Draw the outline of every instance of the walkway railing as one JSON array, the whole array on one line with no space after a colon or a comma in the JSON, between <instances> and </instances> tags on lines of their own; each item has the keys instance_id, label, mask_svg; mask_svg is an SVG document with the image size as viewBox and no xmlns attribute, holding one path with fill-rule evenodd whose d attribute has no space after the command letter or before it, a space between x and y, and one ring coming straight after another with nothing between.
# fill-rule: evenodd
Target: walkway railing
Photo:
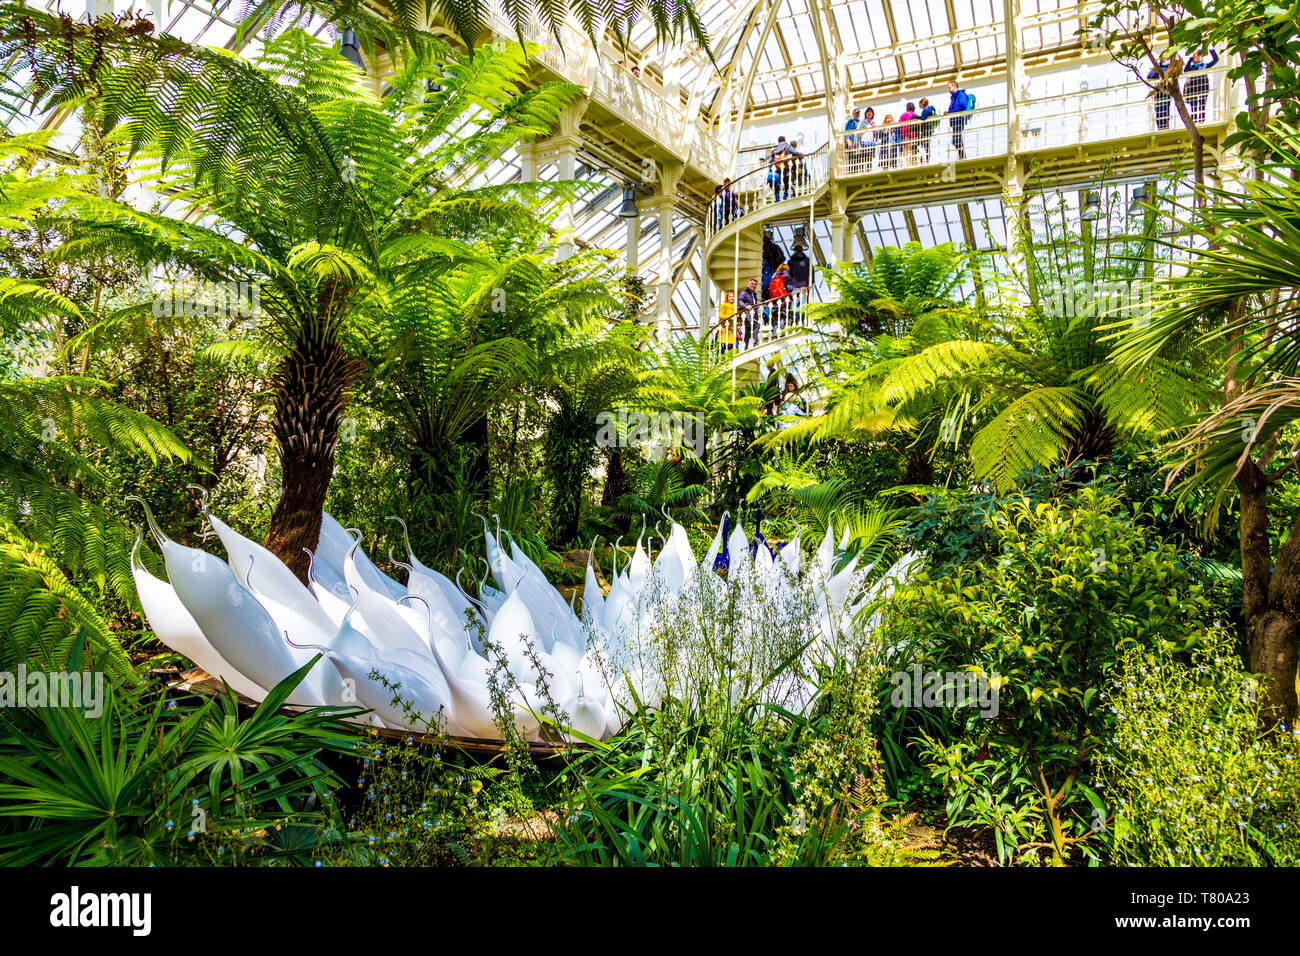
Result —
<instances>
[{"instance_id":1,"label":"walkway railing","mask_svg":"<svg viewBox=\"0 0 1300 956\"><path fill-rule=\"evenodd\" d=\"M751 215L764 208L791 200L807 198L821 188L829 178L830 150L824 145L810 154L785 154L723 186L723 190L711 201L706 226L706 242L729 224L746 215Z\"/></svg>"},{"instance_id":2,"label":"walkway railing","mask_svg":"<svg viewBox=\"0 0 1300 956\"><path fill-rule=\"evenodd\" d=\"M739 309L731 319L718 320L711 328L710 333L721 348L736 357L789 336L805 333L814 327L809 310L811 289L801 288L764 301L752 309ZM733 339L729 343L723 339Z\"/></svg>"},{"instance_id":3,"label":"walkway railing","mask_svg":"<svg viewBox=\"0 0 1300 956\"><path fill-rule=\"evenodd\" d=\"M930 165L944 165L954 161L1000 155L1006 152L1007 109L1005 105L995 105L957 114L933 116L925 120L918 119L875 126L863 126L843 134L840 149L839 176L852 176Z\"/></svg>"},{"instance_id":4,"label":"walkway railing","mask_svg":"<svg viewBox=\"0 0 1300 956\"><path fill-rule=\"evenodd\" d=\"M613 44L602 41L597 57L586 34L567 22L561 26L561 45L549 31L532 22L522 29L523 38L539 46L537 59L556 74L571 82L587 87L594 99L621 116L632 126L654 136L681 157L690 159L708 175L720 180L727 170L728 150L694 117L688 117L679 97L674 97L650 76L635 77L618 63L623 55ZM489 25L498 36L508 40L516 39L515 29L497 12L488 16Z\"/></svg>"},{"instance_id":5,"label":"walkway railing","mask_svg":"<svg viewBox=\"0 0 1300 956\"><path fill-rule=\"evenodd\" d=\"M914 167L943 166L959 160L1000 156L1007 154L1007 106L994 105L959 114L939 114L926 120L911 120L841 132L837 146L837 176L844 177L896 171ZM1030 98L1018 103L1020 139L1015 151L1022 153L1156 134L1185 127L1169 96L1153 95L1149 87L1135 80L1071 93ZM1187 99L1193 121L1200 125L1221 123L1228 119L1228 79L1225 65L1181 75L1178 81Z\"/></svg>"},{"instance_id":6,"label":"walkway railing","mask_svg":"<svg viewBox=\"0 0 1300 956\"><path fill-rule=\"evenodd\" d=\"M1068 97L1044 96L1026 100L1019 107L1021 138L1018 150L1024 152L1156 134L1169 130L1184 130L1184 122L1168 95L1153 95L1150 89L1136 80L1127 83L1080 91ZM1194 122L1198 125L1221 123L1229 119L1227 66L1221 65L1211 69L1184 73L1178 79Z\"/></svg>"}]
</instances>

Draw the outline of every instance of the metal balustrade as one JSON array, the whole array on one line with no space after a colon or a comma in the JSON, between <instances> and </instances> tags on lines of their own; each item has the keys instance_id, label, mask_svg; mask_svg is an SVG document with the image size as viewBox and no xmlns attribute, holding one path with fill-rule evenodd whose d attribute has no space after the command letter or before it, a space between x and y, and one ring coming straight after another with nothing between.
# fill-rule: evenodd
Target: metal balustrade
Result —
<instances>
[{"instance_id":1,"label":"metal balustrade","mask_svg":"<svg viewBox=\"0 0 1300 956\"><path fill-rule=\"evenodd\" d=\"M828 179L831 152L825 145L809 154L785 154L727 184L710 203L706 225L706 241L735 221L773 206L795 200L808 200L824 186Z\"/></svg>"},{"instance_id":2,"label":"metal balustrade","mask_svg":"<svg viewBox=\"0 0 1300 956\"><path fill-rule=\"evenodd\" d=\"M1017 151L1021 153L1144 136L1185 129L1185 125L1177 109L1169 98L1154 95L1144 84L1134 80L1128 83L1110 85L1097 89L1084 89L1068 96L1045 96L1028 99L1019 104L1020 140ZM1178 78L1194 122L1199 126L1219 124L1228 120L1228 81L1226 65L1185 74Z\"/></svg>"},{"instance_id":3,"label":"metal balustrade","mask_svg":"<svg viewBox=\"0 0 1300 956\"><path fill-rule=\"evenodd\" d=\"M678 152L683 152L684 133L688 125L684 111L680 106L670 103L662 89L650 77L638 77L608 61L606 52L594 73L591 93L602 103L646 131L655 131Z\"/></svg>"},{"instance_id":4,"label":"metal balustrade","mask_svg":"<svg viewBox=\"0 0 1300 956\"><path fill-rule=\"evenodd\" d=\"M944 166L960 160L996 157L1007 154L1008 111L1006 105L994 105L955 115L940 114L928 119L868 127L840 133L836 176L847 177L884 173L920 166ZM1135 80L1094 89L1082 89L1072 94L1027 98L1018 103L1019 141L1014 150L1019 154L1150 135L1184 128L1183 121L1170 99L1154 96L1148 87ZM1226 122L1228 82L1226 66L1183 74L1179 82L1187 97L1193 121L1202 126Z\"/></svg>"},{"instance_id":5,"label":"metal balustrade","mask_svg":"<svg viewBox=\"0 0 1300 956\"><path fill-rule=\"evenodd\" d=\"M945 166L962 160L995 158L1006 155L1008 144L1008 110L1006 105L993 105L958 114L940 114L928 119L866 127L838 134L833 152L836 178L845 178L890 173L911 168ZM1025 99L1018 104L1019 140L1017 154L1136 137L1183 129L1184 124L1176 108L1137 81L1069 94ZM737 177L712 203L705 233L708 240L732 222L792 198L808 198L827 181L831 151L825 147L782 165L773 162L769 152L763 154L762 164ZM1228 82L1226 66L1183 75L1180 79L1193 120L1199 125L1224 124L1228 118ZM753 148L744 151L746 164L753 166Z\"/></svg>"},{"instance_id":6,"label":"metal balustrade","mask_svg":"<svg viewBox=\"0 0 1300 956\"><path fill-rule=\"evenodd\" d=\"M913 120L863 127L844 133L838 151L840 156L838 176L846 177L931 165L944 165L961 160L996 156L1006 153L1007 107L995 105L957 114L939 114L924 120Z\"/></svg>"},{"instance_id":7,"label":"metal balustrade","mask_svg":"<svg viewBox=\"0 0 1300 956\"><path fill-rule=\"evenodd\" d=\"M679 97L673 96L651 76L635 77L618 63L623 54L611 43L601 41L598 56L586 34L567 23L562 25L560 43L545 29L531 22L522 29L523 38L539 47L535 58L558 76L587 88L591 97L641 131L651 133L668 149L695 165L711 178L720 181L728 170L729 150L696 119L688 117ZM515 28L497 11L488 16L489 26L497 36L509 40L517 38Z\"/></svg>"},{"instance_id":8,"label":"metal balustrade","mask_svg":"<svg viewBox=\"0 0 1300 956\"><path fill-rule=\"evenodd\" d=\"M706 228L707 244L734 222L751 223L757 228L794 211L775 208L794 198L813 204L828 180L890 174L915 167L941 167L966 160L997 159L1008 155L1008 106L995 104L956 115L940 114L931 118L838 132L831 145L784 164L773 163L770 152L764 152L756 169L753 147L737 156L737 168L752 167L713 200ZM1074 148L1083 145L1136 139L1183 131L1185 124L1171 100L1154 95L1147 86L1136 80L1067 94L1023 98L1017 105L1018 142L1012 147L1016 154ZM771 300L759 307L757 323L737 316L738 339L730 355L737 366L751 360L774 341L816 330L808 315L808 290L798 290L780 300ZM1199 126L1219 126L1231 120L1230 85L1226 64L1211 69L1183 74L1178 80L1193 121ZM739 237L730 233L718 241L722 250ZM780 314L774 323L769 317L774 301Z\"/></svg>"},{"instance_id":9,"label":"metal balustrade","mask_svg":"<svg viewBox=\"0 0 1300 956\"><path fill-rule=\"evenodd\" d=\"M810 314L811 288L794 289L782 296L768 299L751 309L739 309L732 318L719 320L712 325L710 333L724 351L732 352L733 358L743 359L747 354L790 336L802 335L817 327ZM722 342L724 329L734 332L734 343Z\"/></svg>"}]
</instances>

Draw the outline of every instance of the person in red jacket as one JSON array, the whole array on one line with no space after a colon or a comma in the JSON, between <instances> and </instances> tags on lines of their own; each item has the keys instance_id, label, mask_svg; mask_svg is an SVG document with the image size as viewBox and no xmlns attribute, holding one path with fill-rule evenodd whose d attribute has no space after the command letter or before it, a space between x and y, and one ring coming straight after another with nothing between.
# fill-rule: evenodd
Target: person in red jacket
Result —
<instances>
[{"instance_id":1,"label":"person in red jacket","mask_svg":"<svg viewBox=\"0 0 1300 956\"><path fill-rule=\"evenodd\" d=\"M772 302L771 327L774 335L784 327L788 303L787 295L789 291L788 285L789 271L787 264L783 262L778 267L769 283L769 296Z\"/></svg>"}]
</instances>

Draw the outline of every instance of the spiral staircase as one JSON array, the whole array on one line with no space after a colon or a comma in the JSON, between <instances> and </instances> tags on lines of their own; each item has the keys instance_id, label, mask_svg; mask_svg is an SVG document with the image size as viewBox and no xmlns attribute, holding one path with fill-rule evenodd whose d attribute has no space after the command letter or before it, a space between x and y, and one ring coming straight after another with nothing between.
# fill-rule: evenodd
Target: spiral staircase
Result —
<instances>
[{"instance_id":1,"label":"spiral staircase","mask_svg":"<svg viewBox=\"0 0 1300 956\"><path fill-rule=\"evenodd\" d=\"M1188 135L1176 114L1162 120L1145 86L1132 84L1036 98L975 109L956 118L937 116L928 127L917 123L876 127L851 146L839 132L830 143L779 170L765 153L735 176L728 194L712 201L705 224L704 255L708 280L722 292L743 289L748 279L761 275L764 231L802 222L811 236L817 220L831 220L830 263L813 263L819 269L850 256L849 230L853 222L870 213L984 199L1010 199L1009 208L1032 188L1091 188L1104 178L1110 182L1155 180L1188 163ZM738 382L762 378L769 362L795 370L817 359L818 330L807 297L828 294L814 286L778 303L784 322L760 321L758 331L730 353ZM1239 162L1224 145L1236 107L1225 67L1206 71L1207 91L1197 126L1206 143L1207 173L1220 178L1233 173Z\"/></svg>"}]
</instances>

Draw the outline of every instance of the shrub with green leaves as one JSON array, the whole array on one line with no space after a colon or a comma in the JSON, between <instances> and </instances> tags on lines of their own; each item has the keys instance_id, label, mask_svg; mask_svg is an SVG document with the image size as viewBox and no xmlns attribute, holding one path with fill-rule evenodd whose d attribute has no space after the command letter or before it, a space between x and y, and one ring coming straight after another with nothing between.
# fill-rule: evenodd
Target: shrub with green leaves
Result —
<instances>
[{"instance_id":1,"label":"shrub with green leaves","mask_svg":"<svg viewBox=\"0 0 1300 956\"><path fill-rule=\"evenodd\" d=\"M639 661L655 661L666 691L659 707L649 707L633 695L633 711L620 734L591 748L573 767L579 780L556 834L560 861L582 865L815 865L892 859L894 845L878 817L883 797L869 725L877 677L872 635L864 619L842 622L825 638L824 653L813 663L800 657L817 635L815 584L790 582L782 600L773 600L754 575L726 582L707 572L684 589L678 603L652 621L642 636Z\"/></svg>"},{"instance_id":2,"label":"shrub with green leaves","mask_svg":"<svg viewBox=\"0 0 1300 956\"><path fill-rule=\"evenodd\" d=\"M1282 731L1270 734L1261 731L1256 680L1244 671L1229 642L1219 637L1193 650L1188 663L1164 646L1129 651L1111 688L1103 693L1103 704L1114 719L1114 731L1098 752L1114 862L1147 866L1300 865L1300 736Z\"/></svg>"},{"instance_id":3,"label":"shrub with green leaves","mask_svg":"<svg viewBox=\"0 0 1300 956\"><path fill-rule=\"evenodd\" d=\"M337 796L339 813L323 830L314 831L313 861L326 866L415 866L516 864L533 861L548 850L538 838L549 830L539 819L549 796L540 773L519 773L498 761L476 763L448 745L444 736L436 735L409 735L397 740L368 735L357 741L355 752L360 764L354 789Z\"/></svg>"},{"instance_id":4,"label":"shrub with green leaves","mask_svg":"<svg viewBox=\"0 0 1300 956\"><path fill-rule=\"evenodd\" d=\"M597 746L574 767L581 779L556 833L560 862L592 866L722 866L823 865L857 862L888 863L897 851L878 814L883 797L875 762L874 743L867 732L871 681L846 673L827 681L827 697L811 718L752 701L732 712L725 724L709 720L673 701L657 711L640 710L624 732Z\"/></svg>"},{"instance_id":5,"label":"shrub with green leaves","mask_svg":"<svg viewBox=\"0 0 1300 956\"><path fill-rule=\"evenodd\" d=\"M75 707L0 709L0 864L117 865L274 862L297 857L281 838L287 827L319 827L324 823L320 808L340 781L322 759L327 751L350 751L355 731L340 722L339 708L318 708L298 715L278 712L287 697L307 673L306 666L277 685L251 715L242 715L234 696L206 700L192 696L170 699L148 682L127 688L106 680L102 712L95 717Z\"/></svg>"},{"instance_id":6,"label":"shrub with green leaves","mask_svg":"<svg viewBox=\"0 0 1300 956\"><path fill-rule=\"evenodd\" d=\"M1000 544L996 556L982 564L961 566L942 577L921 576L900 592L886 610L883 646L893 648L890 669L945 674L974 673L997 693L997 714L989 720L977 709L920 709L915 720L894 718L894 729L943 789L951 822L992 827L1003 861L1037 859L1043 851L1058 863L1068 860L1075 848L1093 854L1095 810L1101 803L1090 787L1096 749L1109 738L1115 718L1100 705L1099 692L1109 685L1121 656L1131 648L1152 648L1163 638L1190 645L1213 625L1206 592L1172 546L1150 540L1116 497L1097 487L1083 487L1067 497L1035 502L1020 496L1002 499L988 521Z\"/></svg>"}]
</instances>

